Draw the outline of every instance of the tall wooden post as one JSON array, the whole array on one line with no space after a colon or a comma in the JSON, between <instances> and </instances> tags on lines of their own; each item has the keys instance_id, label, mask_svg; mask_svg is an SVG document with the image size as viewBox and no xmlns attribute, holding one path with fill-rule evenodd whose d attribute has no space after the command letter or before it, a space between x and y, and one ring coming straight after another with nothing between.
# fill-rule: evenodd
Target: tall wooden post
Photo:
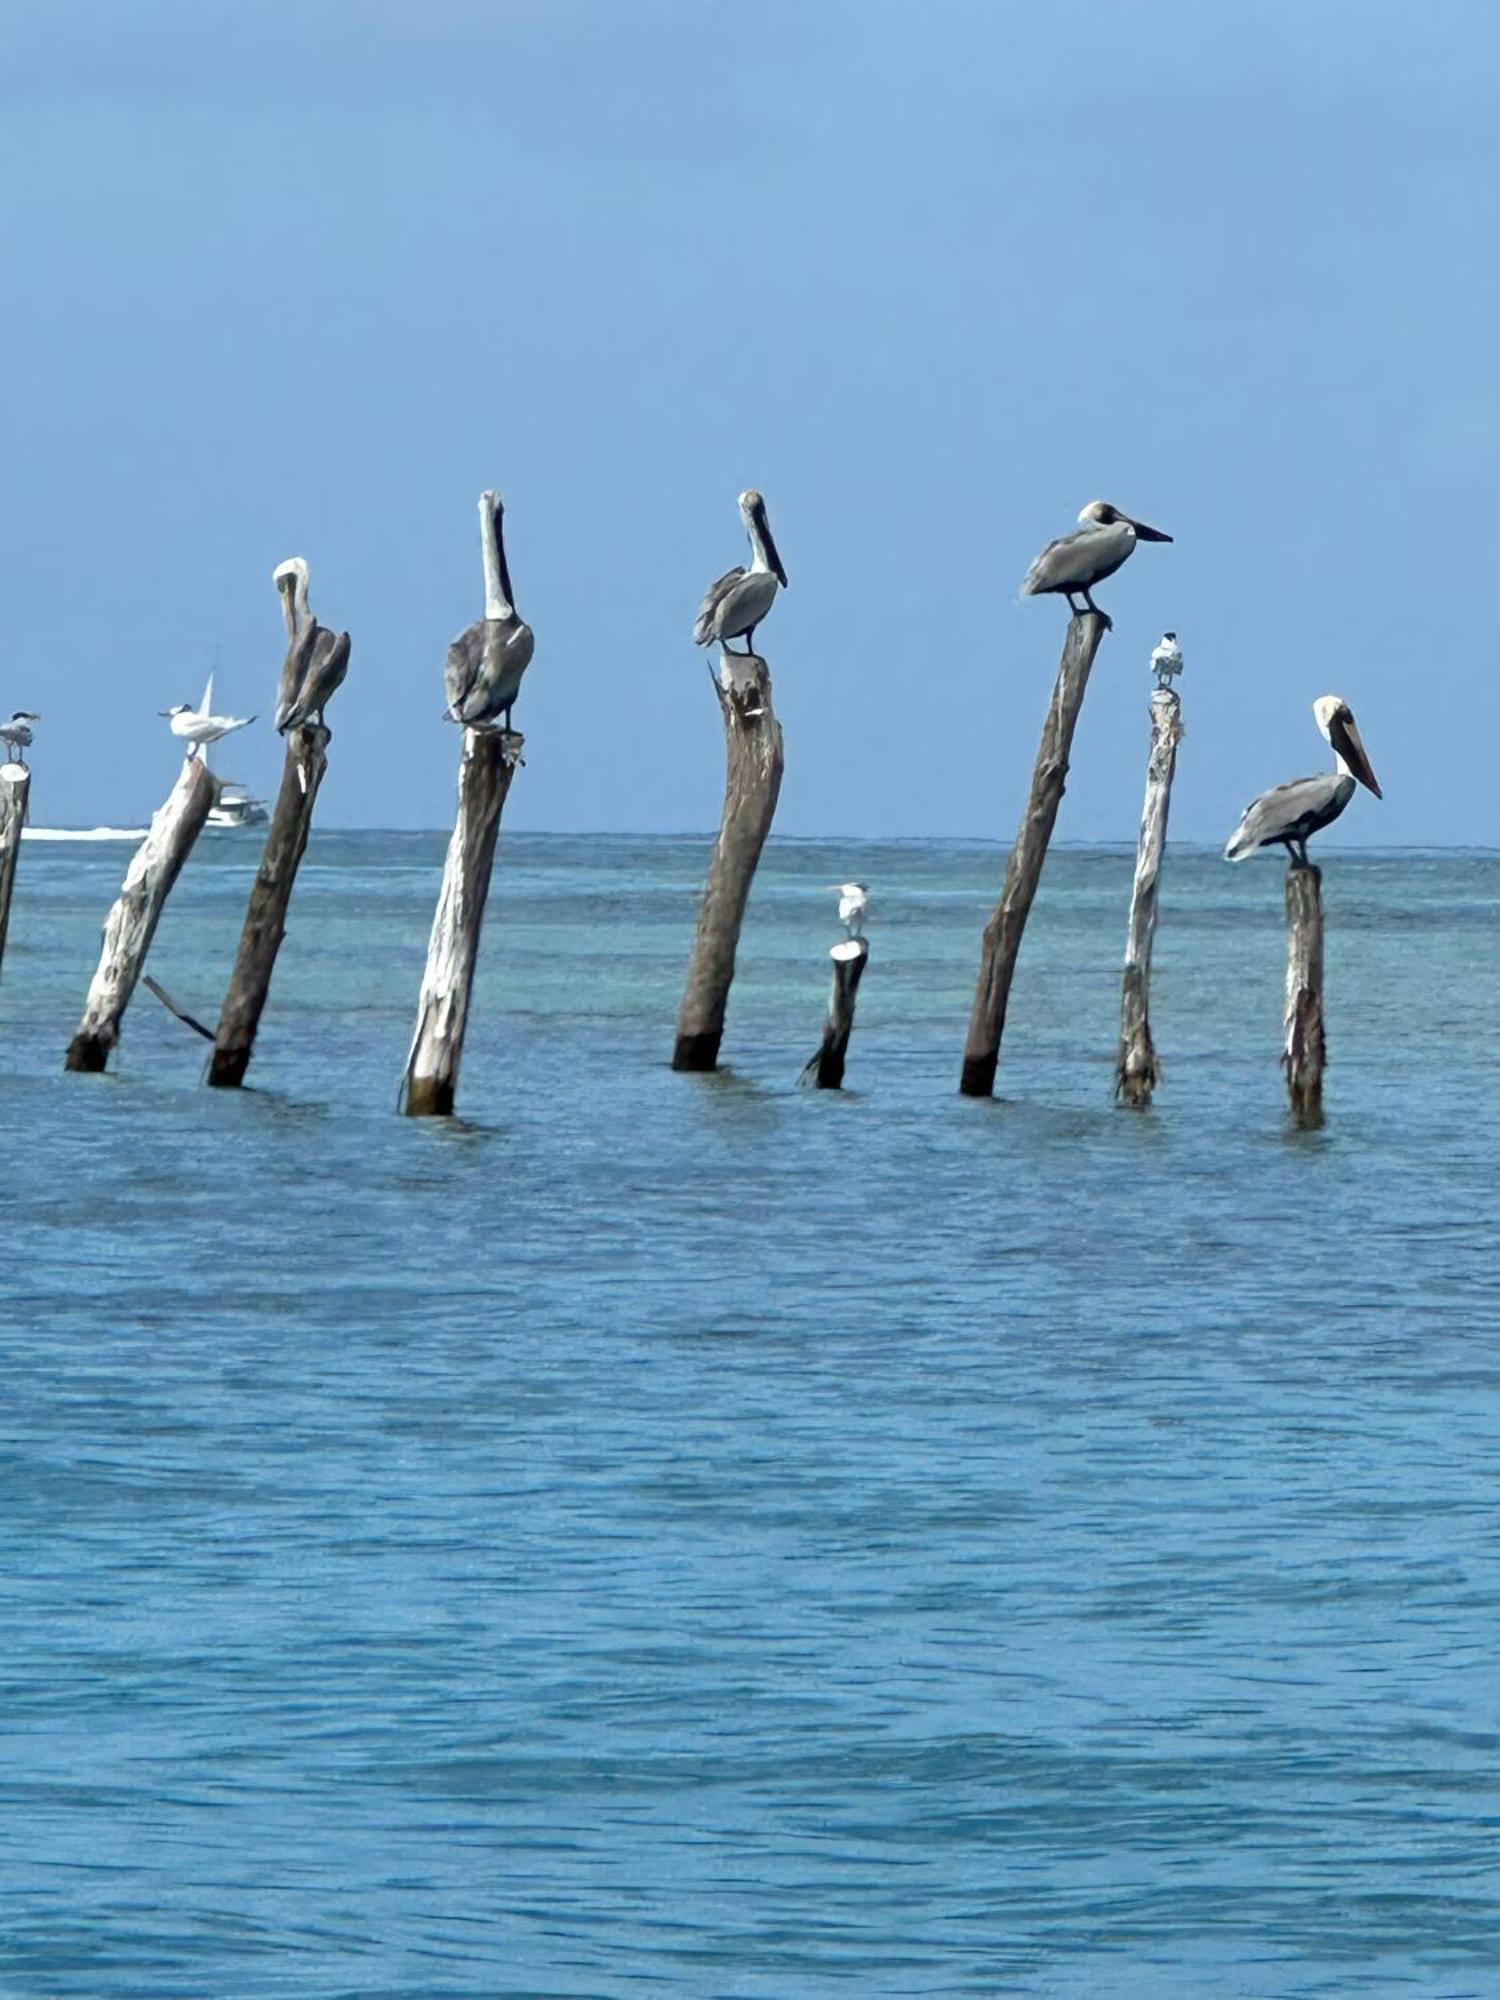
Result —
<instances>
[{"instance_id":1,"label":"tall wooden post","mask_svg":"<svg viewBox=\"0 0 1500 2000\"><path fill-rule=\"evenodd\" d=\"M102 1072L119 1038L121 1022L140 975L164 902L207 818L217 793L217 782L201 757L188 755L170 795L154 815L146 837L132 859L119 896L106 918L100 961L89 990L80 1025L67 1050L64 1067L69 1071Z\"/></svg>"},{"instance_id":2,"label":"tall wooden post","mask_svg":"<svg viewBox=\"0 0 1500 2000\"><path fill-rule=\"evenodd\" d=\"M518 763L524 738L518 733L466 727L463 736L456 814L431 933L414 1032L402 1086L402 1107L408 1116L449 1115L454 1109L477 954L502 812Z\"/></svg>"},{"instance_id":3,"label":"tall wooden post","mask_svg":"<svg viewBox=\"0 0 1500 2000\"><path fill-rule=\"evenodd\" d=\"M1288 963L1286 989L1284 1067L1291 1109L1297 1122L1311 1126L1321 1122L1323 1073L1326 1059L1323 1001L1324 935L1320 868L1292 861L1286 874L1285 897L1288 931Z\"/></svg>"},{"instance_id":4,"label":"tall wooden post","mask_svg":"<svg viewBox=\"0 0 1500 2000\"><path fill-rule=\"evenodd\" d=\"M783 732L774 714L770 672L763 657L721 649L714 685L723 718L726 750L726 779L720 830L708 874L680 1009L672 1065L678 1071L706 1072L716 1069L742 921L751 884L775 811L784 768Z\"/></svg>"},{"instance_id":5,"label":"tall wooden post","mask_svg":"<svg viewBox=\"0 0 1500 2000\"><path fill-rule=\"evenodd\" d=\"M1070 619L1052 699L1043 728L1026 809L1010 857L1001 896L984 934L981 965L960 1081L962 1095L992 1096L1015 964L1029 911L1036 892L1066 778L1073 735L1095 656L1106 627L1102 614L1085 612Z\"/></svg>"},{"instance_id":6,"label":"tall wooden post","mask_svg":"<svg viewBox=\"0 0 1500 2000\"><path fill-rule=\"evenodd\" d=\"M330 732L321 724L309 723L288 731L282 779L259 869L253 884L233 971L222 1007L205 1081L217 1087L236 1087L243 1083L285 929L290 897L308 837L317 793L326 770Z\"/></svg>"},{"instance_id":7,"label":"tall wooden post","mask_svg":"<svg viewBox=\"0 0 1500 2000\"><path fill-rule=\"evenodd\" d=\"M1150 709L1151 744L1130 909L1122 988L1120 1040L1116 1068L1116 1092L1132 1108L1148 1106L1160 1075L1149 1024L1150 965L1158 903L1158 881L1167 828L1177 745L1182 733L1179 700L1173 688L1159 685L1152 695Z\"/></svg>"},{"instance_id":8,"label":"tall wooden post","mask_svg":"<svg viewBox=\"0 0 1500 2000\"><path fill-rule=\"evenodd\" d=\"M850 1038L853 1030L857 992L869 955L868 941L859 936L836 944L829 950L834 969L826 1022L820 1047L801 1073L799 1083L814 1084L821 1089L838 1089L842 1087Z\"/></svg>"},{"instance_id":9,"label":"tall wooden post","mask_svg":"<svg viewBox=\"0 0 1500 2000\"><path fill-rule=\"evenodd\" d=\"M3 960L8 931L9 915L22 830L25 822L29 792L30 771L20 762L9 761L0 766L0 964Z\"/></svg>"}]
</instances>

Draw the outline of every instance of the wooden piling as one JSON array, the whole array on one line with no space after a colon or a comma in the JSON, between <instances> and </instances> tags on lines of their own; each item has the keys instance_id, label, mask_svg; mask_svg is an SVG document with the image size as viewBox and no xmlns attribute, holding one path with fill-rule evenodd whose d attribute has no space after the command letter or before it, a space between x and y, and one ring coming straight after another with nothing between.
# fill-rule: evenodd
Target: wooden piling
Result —
<instances>
[{"instance_id":1,"label":"wooden piling","mask_svg":"<svg viewBox=\"0 0 1500 2000\"><path fill-rule=\"evenodd\" d=\"M232 974L223 1004L204 1080L214 1087L238 1087L243 1082L285 930L289 901L308 838L317 793L325 773L331 732L319 723L307 723L287 732L283 775L263 854L252 889Z\"/></svg>"},{"instance_id":2,"label":"wooden piling","mask_svg":"<svg viewBox=\"0 0 1500 2000\"><path fill-rule=\"evenodd\" d=\"M763 657L721 649L714 685L723 719L726 753L725 793L719 835L709 869L679 1014L672 1066L676 1071L707 1072L716 1069L742 921L751 884L775 811L784 768L783 732L773 710L771 676Z\"/></svg>"},{"instance_id":3,"label":"wooden piling","mask_svg":"<svg viewBox=\"0 0 1500 2000\"><path fill-rule=\"evenodd\" d=\"M188 756L168 798L154 815L147 835L130 862L121 892L106 918L100 962L90 986L82 1019L66 1053L66 1071L102 1072L119 1038L121 1021L137 983L166 898L208 816L217 792L216 780L200 756Z\"/></svg>"},{"instance_id":4,"label":"wooden piling","mask_svg":"<svg viewBox=\"0 0 1500 2000\"><path fill-rule=\"evenodd\" d=\"M962 1095L992 1096L1014 968L1029 911L1036 892L1066 778L1073 735L1093 662L1106 627L1102 614L1085 612L1071 617L1034 768L1029 798L1008 863L1002 894L984 934L981 965L959 1087Z\"/></svg>"},{"instance_id":5,"label":"wooden piling","mask_svg":"<svg viewBox=\"0 0 1500 2000\"><path fill-rule=\"evenodd\" d=\"M0 963L3 963L14 882L22 830L26 817L31 772L20 762L9 761L0 766Z\"/></svg>"},{"instance_id":6,"label":"wooden piling","mask_svg":"<svg viewBox=\"0 0 1500 2000\"><path fill-rule=\"evenodd\" d=\"M1322 1116L1322 1083L1326 1052L1323 1006L1324 935L1320 868L1292 862L1286 870L1285 899L1288 928L1288 962L1286 988L1284 1067L1291 1109L1298 1123L1317 1126Z\"/></svg>"},{"instance_id":7,"label":"wooden piling","mask_svg":"<svg viewBox=\"0 0 1500 2000\"><path fill-rule=\"evenodd\" d=\"M502 811L518 764L523 740L519 733L466 727L463 737L455 824L449 844L419 1000L417 1019L402 1086L401 1106L410 1117L453 1113L481 930Z\"/></svg>"},{"instance_id":8,"label":"wooden piling","mask_svg":"<svg viewBox=\"0 0 1500 2000\"><path fill-rule=\"evenodd\" d=\"M821 1046L802 1071L799 1082L823 1089L842 1088L848 1046L853 1029L857 992L869 955L868 941L861 937L842 941L830 948L833 971L832 986Z\"/></svg>"},{"instance_id":9,"label":"wooden piling","mask_svg":"<svg viewBox=\"0 0 1500 2000\"><path fill-rule=\"evenodd\" d=\"M1159 686L1153 693L1150 706L1151 737L1145 793L1130 908L1122 987L1120 1040L1116 1068L1116 1094L1135 1109L1148 1106L1160 1076L1149 1023L1150 966L1158 903L1158 880L1166 836L1177 746L1182 734L1179 699L1171 687Z\"/></svg>"}]
</instances>

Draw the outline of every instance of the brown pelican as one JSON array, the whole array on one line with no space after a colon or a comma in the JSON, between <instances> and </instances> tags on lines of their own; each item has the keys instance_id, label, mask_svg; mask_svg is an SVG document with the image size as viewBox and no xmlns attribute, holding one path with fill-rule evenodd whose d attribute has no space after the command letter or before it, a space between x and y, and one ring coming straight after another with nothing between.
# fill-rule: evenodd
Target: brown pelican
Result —
<instances>
[{"instance_id":1,"label":"brown pelican","mask_svg":"<svg viewBox=\"0 0 1500 2000\"><path fill-rule=\"evenodd\" d=\"M1170 631L1165 633L1152 652L1150 661L1159 689L1170 688L1172 681L1181 673L1183 666L1182 652L1175 633Z\"/></svg>"},{"instance_id":2,"label":"brown pelican","mask_svg":"<svg viewBox=\"0 0 1500 2000\"><path fill-rule=\"evenodd\" d=\"M865 885L858 882L847 882L836 886L839 897L838 914L839 920L845 927L850 938L862 937L865 917L868 905L868 893Z\"/></svg>"},{"instance_id":3,"label":"brown pelican","mask_svg":"<svg viewBox=\"0 0 1500 2000\"><path fill-rule=\"evenodd\" d=\"M18 711L13 714L8 723L0 724L0 742L4 742L16 759L24 766L25 762L24 751L33 742L33 731L31 725L42 720L36 712Z\"/></svg>"},{"instance_id":4,"label":"brown pelican","mask_svg":"<svg viewBox=\"0 0 1500 2000\"><path fill-rule=\"evenodd\" d=\"M734 566L712 584L701 602L693 632L694 644L705 646L743 635L747 654L753 653L754 631L770 610L779 584L785 588L788 580L769 526L763 496L752 488L739 495L739 509L754 553L750 569Z\"/></svg>"},{"instance_id":5,"label":"brown pelican","mask_svg":"<svg viewBox=\"0 0 1500 2000\"><path fill-rule=\"evenodd\" d=\"M1254 798L1223 852L1226 859L1239 862L1264 845L1284 844L1295 865L1308 866L1307 840L1342 815L1354 793L1356 780L1378 797L1382 796L1349 706L1340 696L1324 695L1312 705L1319 730L1334 749L1337 769L1278 786Z\"/></svg>"},{"instance_id":6,"label":"brown pelican","mask_svg":"<svg viewBox=\"0 0 1500 2000\"><path fill-rule=\"evenodd\" d=\"M445 662L446 719L465 726L483 729L510 728L512 706L534 649L534 632L515 612L503 538L503 502L498 494L487 490L479 498L482 555L485 584L485 615L469 626L450 644Z\"/></svg>"},{"instance_id":7,"label":"brown pelican","mask_svg":"<svg viewBox=\"0 0 1500 2000\"><path fill-rule=\"evenodd\" d=\"M1133 552L1138 540L1170 542L1173 537L1132 519L1104 501L1090 501L1079 513L1080 528L1048 544L1031 566L1021 587L1021 595L1064 594L1074 615L1079 615L1073 597L1081 595L1085 609L1101 617L1107 630L1113 622L1093 603L1090 588L1119 569Z\"/></svg>"},{"instance_id":8,"label":"brown pelican","mask_svg":"<svg viewBox=\"0 0 1500 2000\"><path fill-rule=\"evenodd\" d=\"M325 704L347 676L351 642L347 633L336 634L320 625L311 611L309 599L309 567L305 559L296 556L281 563L273 572L273 580L281 596L289 643L282 671L274 720L279 734L316 720L323 724Z\"/></svg>"},{"instance_id":9,"label":"brown pelican","mask_svg":"<svg viewBox=\"0 0 1500 2000\"><path fill-rule=\"evenodd\" d=\"M187 757L193 758L224 736L248 725L256 717L238 718L218 716L211 713L215 677L210 673L199 706L195 709L187 704L177 704L160 714L169 720L172 733L188 742Z\"/></svg>"}]
</instances>

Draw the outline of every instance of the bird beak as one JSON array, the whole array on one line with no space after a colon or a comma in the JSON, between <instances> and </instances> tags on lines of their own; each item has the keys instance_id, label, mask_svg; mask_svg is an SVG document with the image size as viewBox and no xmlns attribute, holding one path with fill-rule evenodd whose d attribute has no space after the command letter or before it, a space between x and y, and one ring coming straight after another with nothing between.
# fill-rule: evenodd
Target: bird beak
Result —
<instances>
[{"instance_id":1,"label":"bird beak","mask_svg":"<svg viewBox=\"0 0 1500 2000\"><path fill-rule=\"evenodd\" d=\"M157 711L158 715L165 719L170 719L174 711Z\"/></svg>"},{"instance_id":2,"label":"bird beak","mask_svg":"<svg viewBox=\"0 0 1500 2000\"><path fill-rule=\"evenodd\" d=\"M296 638L295 609L295 576L285 575L278 579L277 587L282 598L284 618L290 640Z\"/></svg>"},{"instance_id":3,"label":"bird beak","mask_svg":"<svg viewBox=\"0 0 1500 2000\"><path fill-rule=\"evenodd\" d=\"M1132 520L1131 524L1135 530L1138 539L1149 541L1170 543L1173 539L1171 535L1153 528L1137 520Z\"/></svg>"},{"instance_id":4,"label":"bird beak","mask_svg":"<svg viewBox=\"0 0 1500 2000\"><path fill-rule=\"evenodd\" d=\"M1353 716L1345 710L1338 713L1332 718L1329 728L1330 741L1336 752L1342 756L1355 778L1378 798L1384 795L1374 774Z\"/></svg>"},{"instance_id":5,"label":"bird beak","mask_svg":"<svg viewBox=\"0 0 1500 2000\"><path fill-rule=\"evenodd\" d=\"M787 586L788 579L767 520L764 503L760 502L753 511L771 569L783 587Z\"/></svg>"}]
</instances>

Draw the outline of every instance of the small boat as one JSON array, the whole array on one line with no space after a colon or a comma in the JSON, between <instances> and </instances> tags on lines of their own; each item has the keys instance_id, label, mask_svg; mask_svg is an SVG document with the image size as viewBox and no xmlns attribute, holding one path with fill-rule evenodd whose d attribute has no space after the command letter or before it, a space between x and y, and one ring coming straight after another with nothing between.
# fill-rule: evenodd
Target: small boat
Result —
<instances>
[{"instance_id":1,"label":"small boat","mask_svg":"<svg viewBox=\"0 0 1500 2000\"><path fill-rule=\"evenodd\" d=\"M207 816L206 827L223 829L246 827L266 823L268 815L264 802L251 797L244 786L230 781L224 781L221 785L217 800Z\"/></svg>"}]
</instances>

